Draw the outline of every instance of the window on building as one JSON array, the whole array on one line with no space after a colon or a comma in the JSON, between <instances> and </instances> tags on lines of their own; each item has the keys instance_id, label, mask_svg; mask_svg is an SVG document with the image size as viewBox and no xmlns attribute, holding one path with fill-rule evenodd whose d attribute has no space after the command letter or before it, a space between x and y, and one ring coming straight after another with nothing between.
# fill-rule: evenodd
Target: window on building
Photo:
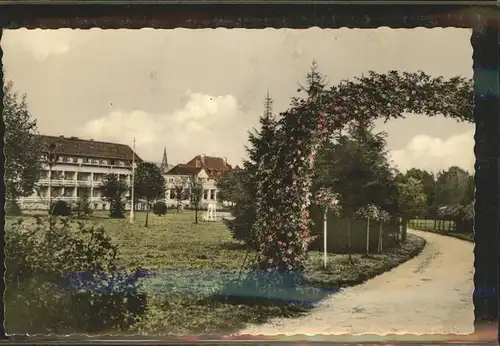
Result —
<instances>
[{"instance_id":1,"label":"window on building","mask_svg":"<svg viewBox=\"0 0 500 346\"><path fill-rule=\"evenodd\" d=\"M63 160L64 158L60 156L59 156L57 161L60 162L65 162Z\"/></svg>"},{"instance_id":2,"label":"window on building","mask_svg":"<svg viewBox=\"0 0 500 346\"><path fill-rule=\"evenodd\" d=\"M123 166L125 165L125 162L124 161L120 161L119 160L118 165Z\"/></svg>"},{"instance_id":3,"label":"window on building","mask_svg":"<svg viewBox=\"0 0 500 346\"><path fill-rule=\"evenodd\" d=\"M97 164L100 162L96 159L92 159L91 162L93 164Z\"/></svg>"},{"instance_id":4,"label":"window on building","mask_svg":"<svg viewBox=\"0 0 500 346\"><path fill-rule=\"evenodd\" d=\"M205 189L204 188L203 199L207 200L208 198L208 196L209 190Z\"/></svg>"},{"instance_id":5,"label":"window on building","mask_svg":"<svg viewBox=\"0 0 500 346\"><path fill-rule=\"evenodd\" d=\"M77 161L79 163L83 163L83 159L82 158L78 158Z\"/></svg>"},{"instance_id":6,"label":"window on building","mask_svg":"<svg viewBox=\"0 0 500 346\"><path fill-rule=\"evenodd\" d=\"M100 164L101 163L103 165L108 165L109 164L107 160L101 160Z\"/></svg>"},{"instance_id":7,"label":"window on building","mask_svg":"<svg viewBox=\"0 0 500 346\"><path fill-rule=\"evenodd\" d=\"M211 200L215 200L215 190L213 189L211 190L210 191L210 198Z\"/></svg>"}]
</instances>

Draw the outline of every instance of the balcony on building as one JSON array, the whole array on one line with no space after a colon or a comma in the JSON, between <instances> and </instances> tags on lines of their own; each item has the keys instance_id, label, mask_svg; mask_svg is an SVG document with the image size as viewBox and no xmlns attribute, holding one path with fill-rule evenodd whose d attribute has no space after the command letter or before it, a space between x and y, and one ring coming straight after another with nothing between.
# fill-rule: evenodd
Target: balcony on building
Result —
<instances>
[{"instance_id":1,"label":"balcony on building","mask_svg":"<svg viewBox=\"0 0 500 346\"><path fill-rule=\"evenodd\" d=\"M91 173L87 172L78 172L77 175L77 182L78 186L89 186L91 182Z\"/></svg>"}]
</instances>

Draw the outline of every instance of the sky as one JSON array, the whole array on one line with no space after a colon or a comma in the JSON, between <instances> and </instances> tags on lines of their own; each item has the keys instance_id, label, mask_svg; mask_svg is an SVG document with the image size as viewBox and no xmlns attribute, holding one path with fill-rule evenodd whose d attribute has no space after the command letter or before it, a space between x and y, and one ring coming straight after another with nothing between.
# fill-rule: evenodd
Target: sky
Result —
<instances>
[{"instance_id":1,"label":"sky","mask_svg":"<svg viewBox=\"0 0 500 346\"><path fill-rule=\"evenodd\" d=\"M5 30L2 38L4 73L18 91L27 95L30 113L37 119L40 134L63 135L132 145L135 136L137 154L146 160L161 161L165 145L170 164L183 163L200 154L224 157L233 165L240 164L244 157L249 131L256 126L263 111L263 100L268 90L277 113L286 109L315 59L330 85L358 76L371 70L382 73L392 70L414 72L421 70L433 76L451 77L458 75L472 78L472 48L470 42L471 30L454 28L378 29L255 29L215 29L133 30L75 30L69 29L47 30ZM415 167L437 172L456 165L472 172L474 163L473 144L474 125L440 117L430 118L420 115L408 115L405 119L377 122L376 131L386 131L389 155L395 166L403 171Z\"/></svg>"}]
</instances>

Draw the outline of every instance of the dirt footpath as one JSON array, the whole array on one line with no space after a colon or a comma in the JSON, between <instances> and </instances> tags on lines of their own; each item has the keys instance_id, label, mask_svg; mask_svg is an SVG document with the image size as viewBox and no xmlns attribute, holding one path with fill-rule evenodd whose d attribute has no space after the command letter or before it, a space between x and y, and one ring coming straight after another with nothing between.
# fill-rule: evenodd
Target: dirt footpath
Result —
<instances>
[{"instance_id":1,"label":"dirt footpath","mask_svg":"<svg viewBox=\"0 0 500 346\"><path fill-rule=\"evenodd\" d=\"M319 307L302 317L295 319L277 319L263 325L249 326L237 334L291 335L298 334L310 335L315 334L420 334L438 333L465 334L472 333L474 319L472 298L473 288L473 243L432 233L412 230L409 232L426 239L427 243L421 254L386 273L372 279L361 285L348 288L322 301Z\"/></svg>"}]
</instances>

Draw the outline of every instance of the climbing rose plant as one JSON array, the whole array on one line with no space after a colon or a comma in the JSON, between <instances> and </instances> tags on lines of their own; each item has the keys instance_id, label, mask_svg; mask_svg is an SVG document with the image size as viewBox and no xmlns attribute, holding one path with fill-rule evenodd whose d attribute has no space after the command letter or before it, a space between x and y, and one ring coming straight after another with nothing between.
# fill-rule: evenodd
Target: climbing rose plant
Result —
<instances>
[{"instance_id":1,"label":"climbing rose plant","mask_svg":"<svg viewBox=\"0 0 500 346\"><path fill-rule=\"evenodd\" d=\"M273 158L260 167L257 181L256 218L252 231L256 234L259 244L259 268L266 271L291 272L302 270L308 246L312 239L309 234L311 223L309 216L313 167L316 153L323 140L328 139L329 133L342 128L351 121L368 121L380 118L387 120L404 117L404 113L425 114L429 116L441 115L463 121L472 121L473 97L472 81L457 76L446 81L443 77L433 78L423 72L413 73L390 71L386 75L373 72L351 81L344 81L328 90L322 90L306 100L295 98L289 110L282 113L276 128L276 147L268 154Z\"/></svg>"}]
</instances>

